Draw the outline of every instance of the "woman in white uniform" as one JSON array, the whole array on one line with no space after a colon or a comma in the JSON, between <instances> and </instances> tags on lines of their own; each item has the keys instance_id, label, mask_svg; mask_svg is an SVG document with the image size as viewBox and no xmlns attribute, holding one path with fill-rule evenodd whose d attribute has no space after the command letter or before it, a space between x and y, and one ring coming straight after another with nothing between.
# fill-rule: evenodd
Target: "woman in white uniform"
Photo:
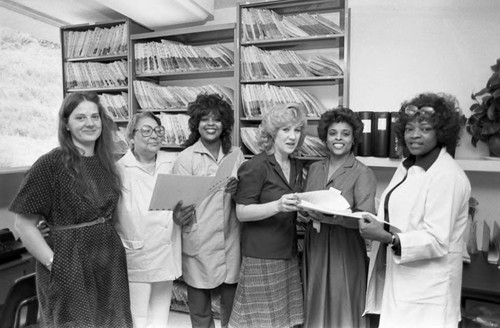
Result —
<instances>
[{"instance_id":1,"label":"woman in white uniform","mask_svg":"<svg viewBox=\"0 0 500 328\"><path fill-rule=\"evenodd\" d=\"M181 255L181 235L180 228L174 221L182 225L192 218L194 213L194 206L183 207L177 206L177 211L170 211L149 211L149 205L158 173L171 173L176 154L159 151L164 138L165 130L159 118L148 112L134 114L127 128L127 140L131 149L116 163L123 182L122 196L118 204L114 222L117 231L121 238L126 250L132 317L135 328L148 327L167 327L173 281L182 274Z\"/></svg>"},{"instance_id":2,"label":"woman in white uniform","mask_svg":"<svg viewBox=\"0 0 500 328\"><path fill-rule=\"evenodd\" d=\"M374 240L370 260L365 313L380 313L380 327L457 327L460 317L460 298L462 274L462 247L468 212L468 202L471 191L470 183L464 172L451 156L458 142L463 120L455 98L449 95L426 93L402 104L397 125L397 132L410 154L399 166L387 188L382 195L377 217L398 227L400 231L378 223L372 215L367 214L360 222L360 230L363 237Z\"/></svg>"}]
</instances>

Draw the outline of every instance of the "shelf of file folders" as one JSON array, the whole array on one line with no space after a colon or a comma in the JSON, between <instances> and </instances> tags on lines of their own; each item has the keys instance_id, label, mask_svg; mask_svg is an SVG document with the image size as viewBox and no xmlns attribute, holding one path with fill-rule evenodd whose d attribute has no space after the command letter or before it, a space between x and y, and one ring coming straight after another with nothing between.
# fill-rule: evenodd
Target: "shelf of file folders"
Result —
<instances>
[{"instance_id":1,"label":"shelf of file folders","mask_svg":"<svg viewBox=\"0 0 500 328\"><path fill-rule=\"evenodd\" d=\"M358 113L362 121L364 126L361 141L358 145L356 152L356 156L367 156L391 158L402 158L404 154L395 132L394 127L396 121L398 117L398 112L383 112L361 111Z\"/></svg>"},{"instance_id":2,"label":"shelf of file folders","mask_svg":"<svg viewBox=\"0 0 500 328\"><path fill-rule=\"evenodd\" d=\"M328 152L323 142L317 137L309 135L306 135L303 144L296 154L295 156L299 158L306 159L317 159L322 158L327 156ZM250 157L260 153L260 150L258 144L258 127L241 127L240 132L241 140L243 144L252 154L247 154L246 157Z\"/></svg>"},{"instance_id":3,"label":"shelf of file folders","mask_svg":"<svg viewBox=\"0 0 500 328\"><path fill-rule=\"evenodd\" d=\"M135 57L134 61L136 74L140 75L151 74L160 74L186 72L227 70L234 68L234 52L228 48L221 44L216 44L204 46L195 46L187 45L169 40L162 39L161 41L155 41L139 43L135 43L134 47L135 53Z\"/></svg>"},{"instance_id":4,"label":"shelf of file folders","mask_svg":"<svg viewBox=\"0 0 500 328\"><path fill-rule=\"evenodd\" d=\"M164 112L179 111L186 111L189 103L195 100L198 94L205 93L216 93L220 95L228 101L232 106L234 95L234 90L226 86L215 84L211 84L199 86L166 86L146 81L134 80L133 83L134 93L142 111Z\"/></svg>"},{"instance_id":5,"label":"shelf of file folders","mask_svg":"<svg viewBox=\"0 0 500 328\"><path fill-rule=\"evenodd\" d=\"M127 101L128 97L128 92L122 92L119 94L113 94L103 93L98 95L100 101L109 116L116 122L128 122L129 117Z\"/></svg>"}]
</instances>

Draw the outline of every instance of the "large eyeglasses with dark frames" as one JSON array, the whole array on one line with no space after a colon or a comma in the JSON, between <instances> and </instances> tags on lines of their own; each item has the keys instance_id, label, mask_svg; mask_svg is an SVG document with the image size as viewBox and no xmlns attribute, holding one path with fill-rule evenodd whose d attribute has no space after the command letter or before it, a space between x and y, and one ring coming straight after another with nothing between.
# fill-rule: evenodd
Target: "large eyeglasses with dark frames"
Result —
<instances>
[{"instance_id":1,"label":"large eyeglasses with dark frames","mask_svg":"<svg viewBox=\"0 0 500 328\"><path fill-rule=\"evenodd\" d=\"M140 131L142 136L145 137L150 137L154 131L158 137L163 137L165 134L165 128L162 126L157 126L154 128L148 125L145 125L139 129L134 129L134 133L136 131Z\"/></svg>"},{"instance_id":2,"label":"large eyeglasses with dark frames","mask_svg":"<svg viewBox=\"0 0 500 328\"><path fill-rule=\"evenodd\" d=\"M413 117L418 114L422 117L428 118L432 116L435 112L434 108L430 106L423 106L419 108L417 106L413 105L409 105L405 107L404 111L409 117Z\"/></svg>"}]
</instances>

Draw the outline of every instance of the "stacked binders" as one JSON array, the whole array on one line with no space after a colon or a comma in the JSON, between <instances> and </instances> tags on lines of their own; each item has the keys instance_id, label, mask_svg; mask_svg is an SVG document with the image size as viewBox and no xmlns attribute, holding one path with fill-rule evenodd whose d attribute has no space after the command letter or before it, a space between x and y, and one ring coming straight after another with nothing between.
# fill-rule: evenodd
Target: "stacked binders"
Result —
<instances>
[{"instance_id":1,"label":"stacked binders","mask_svg":"<svg viewBox=\"0 0 500 328\"><path fill-rule=\"evenodd\" d=\"M401 158L403 154L402 148L394 130L394 125L397 120L398 114L397 112L382 112L362 111L357 113L364 125L361 141L357 146L356 153L359 156L371 156L378 157Z\"/></svg>"}]
</instances>

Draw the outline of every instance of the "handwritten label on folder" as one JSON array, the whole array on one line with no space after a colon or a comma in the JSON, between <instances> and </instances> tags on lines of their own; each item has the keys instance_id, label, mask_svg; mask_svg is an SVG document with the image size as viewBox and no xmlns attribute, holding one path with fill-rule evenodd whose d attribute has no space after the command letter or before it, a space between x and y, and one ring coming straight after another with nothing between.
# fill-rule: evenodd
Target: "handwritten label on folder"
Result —
<instances>
[{"instance_id":1,"label":"handwritten label on folder","mask_svg":"<svg viewBox=\"0 0 500 328\"><path fill-rule=\"evenodd\" d=\"M171 174L158 174L149 208L150 211L154 211L173 210L176 204L181 200L183 201L183 206L194 204L198 205L208 196L226 186L230 178L237 159L238 152L232 152L221 162L215 176L208 177L204 176L175 175Z\"/></svg>"}]
</instances>

